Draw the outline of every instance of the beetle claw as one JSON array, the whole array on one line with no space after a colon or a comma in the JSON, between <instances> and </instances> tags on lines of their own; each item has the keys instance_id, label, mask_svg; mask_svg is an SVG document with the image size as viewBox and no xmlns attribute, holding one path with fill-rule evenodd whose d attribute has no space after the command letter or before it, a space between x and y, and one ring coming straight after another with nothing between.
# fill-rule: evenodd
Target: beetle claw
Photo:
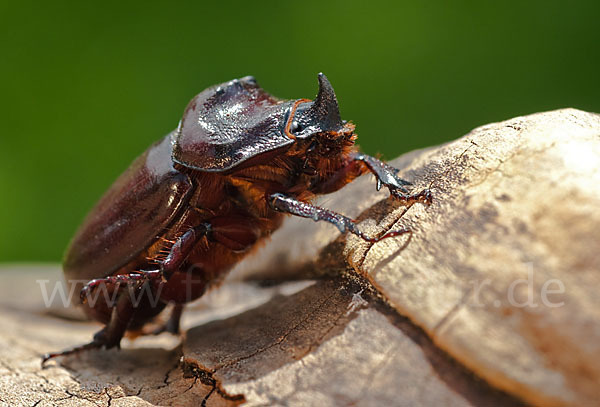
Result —
<instances>
[{"instance_id":1,"label":"beetle claw","mask_svg":"<svg viewBox=\"0 0 600 407\"><path fill-rule=\"evenodd\" d=\"M419 202L427 206L431 205L433 198L431 191L429 189L425 189L420 192L416 194L410 195L406 195L401 193L396 189L390 189L390 192L393 197L403 202L408 205L414 203Z\"/></svg>"}]
</instances>

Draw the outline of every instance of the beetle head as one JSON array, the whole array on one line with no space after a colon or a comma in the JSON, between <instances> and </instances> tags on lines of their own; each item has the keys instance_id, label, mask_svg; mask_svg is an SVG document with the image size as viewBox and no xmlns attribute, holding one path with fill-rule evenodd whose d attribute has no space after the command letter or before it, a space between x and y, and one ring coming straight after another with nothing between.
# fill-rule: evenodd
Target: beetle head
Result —
<instances>
[{"instance_id":1,"label":"beetle head","mask_svg":"<svg viewBox=\"0 0 600 407\"><path fill-rule=\"evenodd\" d=\"M356 137L353 124L342 120L340 116L338 102L332 86L325 75L321 73L318 75L319 85L319 92L314 101L300 100L296 102L294 115L289 123L289 135L296 140L296 151L300 151L303 162L302 172L315 178L313 180L327 179L335 170L339 168L353 149Z\"/></svg>"},{"instance_id":2,"label":"beetle head","mask_svg":"<svg viewBox=\"0 0 600 407\"><path fill-rule=\"evenodd\" d=\"M302 103L298 105L291 123L290 130L293 136L298 139L306 139L319 133L338 134L343 131L345 123L341 120L338 103L334 90L327 78L322 72L318 74L319 87L318 94L314 101Z\"/></svg>"}]
</instances>

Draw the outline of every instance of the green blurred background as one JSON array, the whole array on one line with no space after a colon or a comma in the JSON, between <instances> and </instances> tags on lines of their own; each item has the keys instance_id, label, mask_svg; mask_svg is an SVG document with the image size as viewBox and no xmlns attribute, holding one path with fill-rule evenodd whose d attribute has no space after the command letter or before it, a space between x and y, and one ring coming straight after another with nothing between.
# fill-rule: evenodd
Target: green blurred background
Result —
<instances>
[{"instance_id":1,"label":"green blurred background","mask_svg":"<svg viewBox=\"0 0 600 407\"><path fill-rule=\"evenodd\" d=\"M534 112L566 107L600 112L599 87L600 39L600 2L518 1L457 1L453 2L303 1L276 1L256 2L66 2L1 2L0 112L0 261L57 261L82 217L121 171L151 143L175 127L187 102L204 87L252 73L269 92L284 98L313 97L316 92L316 73L325 71L337 91L343 117L357 123L360 144L367 153L383 153L388 159L410 150L455 139L476 126Z\"/></svg>"}]
</instances>

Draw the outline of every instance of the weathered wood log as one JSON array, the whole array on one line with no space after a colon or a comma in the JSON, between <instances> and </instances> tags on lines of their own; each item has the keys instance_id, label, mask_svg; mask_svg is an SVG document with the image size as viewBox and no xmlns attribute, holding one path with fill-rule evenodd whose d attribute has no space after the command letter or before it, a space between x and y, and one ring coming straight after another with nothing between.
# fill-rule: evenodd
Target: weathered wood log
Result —
<instances>
[{"instance_id":1,"label":"weathered wood log","mask_svg":"<svg viewBox=\"0 0 600 407\"><path fill-rule=\"evenodd\" d=\"M375 191L373 178L366 176L324 200L323 205L360 218L362 228L373 235L402 226L412 229L411 234L370 245L352 236L339 236L333 227L291 218L273 237L273 241L237 269L226 284L193 306L183 323L188 329L181 345L166 336L125 342L122 351L91 351L84 355L62 358L40 371L38 354L88 340L96 326L90 323L52 317L65 311L43 310L36 279L49 277L10 268L4 272L5 280L0 303L1 382L0 401L11 405L217 405L341 405L479 406L532 404L537 406L594 405L600 397L600 298L594 294L600 280L600 116L570 109L527 116L484 126L449 144L400 157L394 164L403 169L402 176L415 182L414 189L430 188L434 195L433 205L405 207ZM288 283L261 288L250 281L304 279L311 277L317 282Z\"/></svg>"}]
</instances>

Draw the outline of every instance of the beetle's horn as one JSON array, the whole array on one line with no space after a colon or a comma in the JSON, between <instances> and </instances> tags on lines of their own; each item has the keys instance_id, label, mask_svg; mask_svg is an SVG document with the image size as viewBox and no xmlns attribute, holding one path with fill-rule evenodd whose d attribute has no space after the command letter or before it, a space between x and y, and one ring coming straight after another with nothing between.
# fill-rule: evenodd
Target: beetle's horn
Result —
<instances>
[{"instance_id":1,"label":"beetle's horn","mask_svg":"<svg viewBox=\"0 0 600 407\"><path fill-rule=\"evenodd\" d=\"M318 77L319 85L319 91L311 109L323 125L323 130L337 130L344 126L340 116L338 102L332 86L327 78L323 73L319 73Z\"/></svg>"}]
</instances>

